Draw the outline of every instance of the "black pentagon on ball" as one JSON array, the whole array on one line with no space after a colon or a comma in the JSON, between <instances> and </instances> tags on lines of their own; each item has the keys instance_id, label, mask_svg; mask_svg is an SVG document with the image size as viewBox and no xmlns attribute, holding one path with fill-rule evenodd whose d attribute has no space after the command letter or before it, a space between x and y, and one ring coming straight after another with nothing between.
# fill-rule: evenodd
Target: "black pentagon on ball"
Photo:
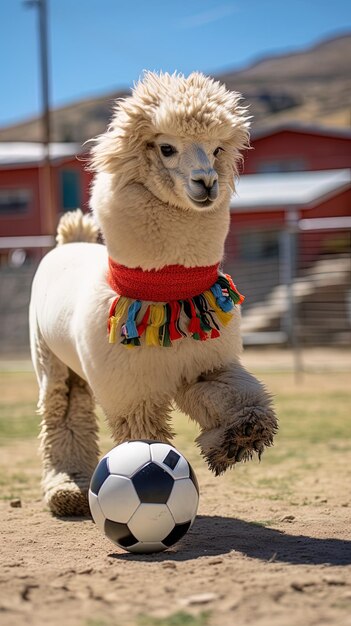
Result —
<instances>
[{"instance_id":1,"label":"black pentagon on ball","mask_svg":"<svg viewBox=\"0 0 351 626\"><path fill-rule=\"evenodd\" d=\"M110 474L108 467L107 458L103 458L99 463L96 468L94 472L91 480L90 487L91 491L96 495L98 495L100 489L106 479Z\"/></svg>"},{"instance_id":2,"label":"black pentagon on ball","mask_svg":"<svg viewBox=\"0 0 351 626\"><path fill-rule=\"evenodd\" d=\"M128 548L137 543L138 541L131 532L128 527L127 524L119 523L106 519L104 525L104 531L106 536L114 542L119 544L124 547Z\"/></svg>"},{"instance_id":3,"label":"black pentagon on ball","mask_svg":"<svg viewBox=\"0 0 351 626\"><path fill-rule=\"evenodd\" d=\"M176 466L177 465L180 458L181 458L179 454L172 450L170 450L166 456L163 462L166 465L171 469L173 470Z\"/></svg>"},{"instance_id":4,"label":"black pentagon on ball","mask_svg":"<svg viewBox=\"0 0 351 626\"><path fill-rule=\"evenodd\" d=\"M170 474L151 461L138 471L132 478L133 484L141 502L145 503L166 504L172 490L174 484L174 480L170 475Z\"/></svg>"},{"instance_id":5,"label":"black pentagon on ball","mask_svg":"<svg viewBox=\"0 0 351 626\"><path fill-rule=\"evenodd\" d=\"M189 522L178 524L176 524L172 530L167 536L166 538L162 540L162 543L168 547L172 546L175 543L183 537L188 530L191 524L191 521L187 521Z\"/></svg>"}]
</instances>

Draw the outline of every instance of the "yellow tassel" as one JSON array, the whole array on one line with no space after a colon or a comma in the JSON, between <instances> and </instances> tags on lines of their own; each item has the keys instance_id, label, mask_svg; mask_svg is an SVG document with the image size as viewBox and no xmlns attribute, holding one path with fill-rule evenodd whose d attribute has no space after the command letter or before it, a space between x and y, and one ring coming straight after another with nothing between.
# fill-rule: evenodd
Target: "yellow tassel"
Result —
<instances>
[{"instance_id":1,"label":"yellow tassel","mask_svg":"<svg viewBox=\"0 0 351 626\"><path fill-rule=\"evenodd\" d=\"M116 341L116 318L113 316L111 316L109 321L110 321L109 341L110 344L114 344Z\"/></svg>"},{"instance_id":2,"label":"yellow tassel","mask_svg":"<svg viewBox=\"0 0 351 626\"><path fill-rule=\"evenodd\" d=\"M146 331L146 335L145 337L147 346L156 346L160 345L159 334L159 328L164 324L166 320L166 316L165 307L163 304L150 304L150 314Z\"/></svg>"},{"instance_id":3,"label":"yellow tassel","mask_svg":"<svg viewBox=\"0 0 351 626\"><path fill-rule=\"evenodd\" d=\"M220 322L225 326L229 323L233 316L233 312L226 312L224 311L217 305L216 300L212 292L211 291L207 291L202 295L204 295L207 301L210 306L215 312Z\"/></svg>"},{"instance_id":4,"label":"yellow tassel","mask_svg":"<svg viewBox=\"0 0 351 626\"><path fill-rule=\"evenodd\" d=\"M129 306L130 302L130 298L121 297L118 301L115 311L114 315L110 317L110 326L109 339L109 343L112 344L116 342L116 330L118 325L122 318L125 314Z\"/></svg>"}]
</instances>

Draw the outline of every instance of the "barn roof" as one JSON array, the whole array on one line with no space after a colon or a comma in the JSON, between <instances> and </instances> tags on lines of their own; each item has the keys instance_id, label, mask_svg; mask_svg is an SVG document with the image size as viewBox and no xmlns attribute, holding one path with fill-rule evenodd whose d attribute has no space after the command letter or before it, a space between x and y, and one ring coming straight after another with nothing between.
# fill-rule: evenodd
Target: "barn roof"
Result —
<instances>
[{"instance_id":1,"label":"barn roof","mask_svg":"<svg viewBox=\"0 0 351 626\"><path fill-rule=\"evenodd\" d=\"M301 134L309 134L336 138L351 139L351 129L348 127L331 127L315 124L308 124L297 122L283 123L267 125L257 129L253 128L251 134L251 140L253 141L261 139L283 132L289 132Z\"/></svg>"},{"instance_id":2,"label":"barn roof","mask_svg":"<svg viewBox=\"0 0 351 626\"><path fill-rule=\"evenodd\" d=\"M232 212L241 211L277 209L306 206L312 207L350 187L351 183L351 169L346 169L336 170L310 171L275 173L269 173L246 175L241 176L236 186L236 194L232 196L231 205Z\"/></svg>"},{"instance_id":3,"label":"barn roof","mask_svg":"<svg viewBox=\"0 0 351 626\"><path fill-rule=\"evenodd\" d=\"M0 166L12 166L35 164L40 163L44 157L44 147L42 143L30 142L0 142ZM82 151L81 145L76 143L50 143L50 155L53 160L65 158L69 157L73 157Z\"/></svg>"}]
</instances>

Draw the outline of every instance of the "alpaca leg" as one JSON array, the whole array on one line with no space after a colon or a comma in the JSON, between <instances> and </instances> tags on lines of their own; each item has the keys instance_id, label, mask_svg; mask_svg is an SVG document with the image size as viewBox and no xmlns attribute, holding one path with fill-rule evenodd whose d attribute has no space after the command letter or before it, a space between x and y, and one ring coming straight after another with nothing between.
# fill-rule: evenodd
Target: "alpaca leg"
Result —
<instances>
[{"instance_id":1,"label":"alpaca leg","mask_svg":"<svg viewBox=\"0 0 351 626\"><path fill-rule=\"evenodd\" d=\"M71 371L44 346L40 345L40 354L36 356L36 368L40 387L39 412L42 417L40 439L40 448L43 464L43 476L42 483L45 500L53 513L60 516L84 515L89 513L87 494L90 479L98 460L97 425L94 409L95 404L89 386L77 375Z\"/></svg>"},{"instance_id":2,"label":"alpaca leg","mask_svg":"<svg viewBox=\"0 0 351 626\"><path fill-rule=\"evenodd\" d=\"M260 458L265 446L272 446L274 434L277 430L277 421L273 407L271 397L262 383L249 373L238 363L234 363L226 368L202 375L192 384L186 384L179 391L175 399L180 409L198 422L201 428L201 433L197 439L198 445L211 470L217 475L222 473L237 462L251 458L255 452Z\"/></svg>"},{"instance_id":3,"label":"alpaca leg","mask_svg":"<svg viewBox=\"0 0 351 626\"><path fill-rule=\"evenodd\" d=\"M116 444L129 440L143 439L160 441L169 443L174 435L170 426L170 403L169 399L159 398L151 398L141 400L127 411L118 414L106 412L113 438Z\"/></svg>"}]
</instances>

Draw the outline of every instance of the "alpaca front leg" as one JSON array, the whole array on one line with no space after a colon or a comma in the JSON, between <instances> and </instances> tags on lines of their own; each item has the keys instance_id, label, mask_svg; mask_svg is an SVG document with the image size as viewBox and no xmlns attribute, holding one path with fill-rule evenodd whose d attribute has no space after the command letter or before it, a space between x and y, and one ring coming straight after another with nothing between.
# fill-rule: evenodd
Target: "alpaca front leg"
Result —
<instances>
[{"instance_id":1,"label":"alpaca front leg","mask_svg":"<svg viewBox=\"0 0 351 626\"><path fill-rule=\"evenodd\" d=\"M150 398L148 399L141 399L122 412L105 410L110 427L112 435L116 445L129 440L145 439L169 443L174 435L170 425L170 403L169 399L158 398Z\"/></svg>"},{"instance_id":2,"label":"alpaca front leg","mask_svg":"<svg viewBox=\"0 0 351 626\"><path fill-rule=\"evenodd\" d=\"M217 475L222 473L237 462L251 458L255 452L260 458L265 446L272 446L274 434L277 430L277 419L272 404L272 399L262 383L247 371L238 363L234 363L223 369L203 374L193 384L185 384L179 391L175 399L180 409L200 424L201 433L196 440L211 470Z\"/></svg>"}]
</instances>

